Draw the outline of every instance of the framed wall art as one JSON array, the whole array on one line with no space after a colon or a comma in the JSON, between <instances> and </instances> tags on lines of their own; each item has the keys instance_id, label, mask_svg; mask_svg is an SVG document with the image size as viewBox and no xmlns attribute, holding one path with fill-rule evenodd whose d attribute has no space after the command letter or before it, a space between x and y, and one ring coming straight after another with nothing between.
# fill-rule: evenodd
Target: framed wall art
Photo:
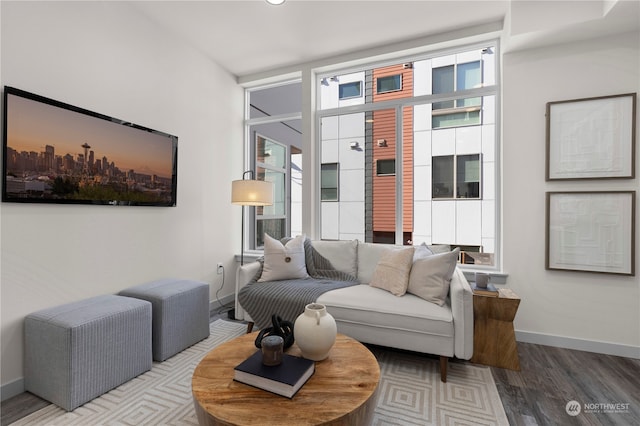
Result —
<instances>
[{"instance_id":1,"label":"framed wall art","mask_svg":"<svg viewBox=\"0 0 640 426\"><path fill-rule=\"evenodd\" d=\"M630 179L635 177L635 141L636 93L553 102L546 103L546 180L597 179L609 179L613 178Z\"/></svg>"},{"instance_id":2,"label":"framed wall art","mask_svg":"<svg viewBox=\"0 0 640 426\"><path fill-rule=\"evenodd\" d=\"M27 203L85 204L121 206L154 206L169 207L176 206L177 174L177 136L171 135L5 85L3 101L3 159L2 202Z\"/></svg>"},{"instance_id":3,"label":"framed wall art","mask_svg":"<svg viewBox=\"0 0 640 426\"><path fill-rule=\"evenodd\" d=\"M546 270L561 270L595 272L635 276L635 191L604 191L600 192L546 192Z\"/></svg>"}]
</instances>

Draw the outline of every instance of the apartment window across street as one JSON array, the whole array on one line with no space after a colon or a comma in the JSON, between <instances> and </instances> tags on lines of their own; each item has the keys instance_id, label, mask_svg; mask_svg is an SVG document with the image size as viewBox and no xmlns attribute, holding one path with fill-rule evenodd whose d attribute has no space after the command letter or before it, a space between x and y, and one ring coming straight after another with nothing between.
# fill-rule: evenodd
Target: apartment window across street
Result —
<instances>
[{"instance_id":1,"label":"apartment window across street","mask_svg":"<svg viewBox=\"0 0 640 426\"><path fill-rule=\"evenodd\" d=\"M459 64L453 64L432 69L432 94L440 94L477 88L481 86L482 80L480 61L475 61ZM453 127L467 125L476 125L480 123L481 98L475 97L436 102L433 103L432 120L432 128Z\"/></svg>"},{"instance_id":2,"label":"apartment window across street","mask_svg":"<svg viewBox=\"0 0 640 426\"><path fill-rule=\"evenodd\" d=\"M357 81L355 82L344 83L339 85L339 99L341 100L360 97L362 96L362 81Z\"/></svg>"},{"instance_id":3,"label":"apartment window across street","mask_svg":"<svg viewBox=\"0 0 640 426\"><path fill-rule=\"evenodd\" d=\"M377 77L377 93L385 93L389 92L398 91L402 89L402 77L401 73L396 75L381 77Z\"/></svg>"},{"instance_id":4,"label":"apartment window across street","mask_svg":"<svg viewBox=\"0 0 640 426\"><path fill-rule=\"evenodd\" d=\"M377 175L381 176L388 175L395 175L396 172L395 167L395 159L381 159L376 161L376 166L377 164L376 171Z\"/></svg>"},{"instance_id":5,"label":"apartment window across street","mask_svg":"<svg viewBox=\"0 0 640 426\"><path fill-rule=\"evenodd\" d=\"M453 156L442 156L440 157L433 157L432 162L432 196L434 199L439 198L454 198L454 177Z\"/></svg>"},{"instance_id":6,"label":"apartment window across street","mask_svg":"<svg viewBox=\"0 0 640 426\"><path fill-rule=\"evenodd\" d=\"M326 75L318 75L318 122L320 157L317 167L322 167L323 179L320 190L320 238L401 244L441 244L461 248L460 263L496 267L499 239L499 182L496 176L499 169L496 120L499 64L496 44L488 43L436 54L401 58L396 63L370 64L359 69L350 68L342 74L335 69ZM339 201L329 202L325 179L326 164L340 163L337 170ZM337 81L362 81L362 96L344 102ZM359 149L349 148L357 141Z\"/></svg>"},{"instance_id":7,"label":"apartment window across street","mask_svg":"<svg viewBox=\"0 0 640 426\"><path fill-rule=\"evenodd\" d=\"M338 201L339 199L338 167L338 163L321 164L321 201Z\"/></svg>"},{"instance_id":8,"label":"apartment window across street","mask_svg":"<svg viewBox=\"0 0 640 426\"><path fill-rule=\"evenodd\" d=\"M480 154L473 154L475 155L445 156L433 157L432 162L433 167L432 186L432 197L435 199L464 198L480 198L480 179L481 175L480 166Z\"/></svg>"}]
</instances>

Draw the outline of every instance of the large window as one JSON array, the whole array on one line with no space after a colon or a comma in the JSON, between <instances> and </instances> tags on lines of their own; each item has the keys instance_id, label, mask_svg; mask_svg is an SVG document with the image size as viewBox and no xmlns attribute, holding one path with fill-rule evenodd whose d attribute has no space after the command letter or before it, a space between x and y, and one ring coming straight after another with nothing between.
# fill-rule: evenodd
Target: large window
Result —
<instances>
[{"instance_id":1,"label":"large window","mask_svg":"<svg viewBox=\"0 0 640 426\"><path fill-rule=\"evenodd\" d=\"M318 76L320 145L320 161L323 179L321 191L321 238L402 244L443 244L461 248L460 262L490 267L494 266L498 240L498 228L496 133L496 63L495 46L491 45L435 56L403 58L395 64L373 64L358 71ZM336 202L328 202L325 178L325 165L340 162L338 189L341 198ZM336 81L341 81L363 81L363 97L344 104Z\"/></svg>"},{"instance_id":2,"label":"large window","mask_svg":"<svg viewBox=\"0 0 640 426\"><path fill-rule=\"evenodd\" d=\"M247 149L247 169L254 171L257 179L269 181L274 184L274 205L245 209L245 220L248 230L245 245L249 250L262 249L265 232L276 239L302 233L302 176L301 90L301 82L290 82L247 90L248 116L246 121Z\"/></svg>"},{"instance_id":3,"label":"large window","mask_svg":"<svg viewBox=\"0 0 640 426\"><path fill-rule=\"evenodd\" d=\"M303 78L315 78L314 93L304 97L298 82L292 107L278 91L287 85L249 90L251 111L246 123L252 165L259 177L273 181L280 192L275 205L256 210L247 223L252 226L251 248L261 248L261 233L268 232L277 237L305 232L315 239L357 240L378 243L411 244L442 244L461 248L460 262L488 268L499 266L499 157L496 121L499 86L497 45L490 42L445 52L401 57L396 62L372 63L366 66L344 68L326 66ZM305 105L304 111L316 110L310 129L318 132L305 137L313 151L314 162L306 173L314 187L301 188L301 99L316 99L317 105ZM308 209L303 230L299 218L301 209ZM258 142L257 135L264 137L264 142Z\"/></svg>"}]
</instances>

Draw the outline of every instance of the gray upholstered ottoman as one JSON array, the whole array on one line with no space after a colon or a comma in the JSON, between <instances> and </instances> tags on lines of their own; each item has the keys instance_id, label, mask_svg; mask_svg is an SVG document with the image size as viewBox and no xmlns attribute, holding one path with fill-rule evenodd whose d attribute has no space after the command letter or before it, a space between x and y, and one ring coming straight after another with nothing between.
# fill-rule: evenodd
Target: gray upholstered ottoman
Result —
<instances>
[{"instance_id":1,"label":"gray upholstered ottoman","mask_svg":"<svg viewBox=\"0 0 640 426\"><path fill-rule=\"evenodd\" d=\"M132 287L119 292L120 295L146 300L152 303L153 317L153 358L157 361L163 361L205 338L209 337L209 284L190 280L164 279Z\"/></svg>"},{"instance_id":2,"label":"gray upholstered ottoman","mask_svg":"<svg viewBox=\"0 0 640 426\"><path fill-rule=\"evenodd\" d=\"M151 337L151 304L145 301L114 295L104 295L35 312L25 318L25 389L69 411L74 409L152 368Z\"/></svg>"}]
</instances>

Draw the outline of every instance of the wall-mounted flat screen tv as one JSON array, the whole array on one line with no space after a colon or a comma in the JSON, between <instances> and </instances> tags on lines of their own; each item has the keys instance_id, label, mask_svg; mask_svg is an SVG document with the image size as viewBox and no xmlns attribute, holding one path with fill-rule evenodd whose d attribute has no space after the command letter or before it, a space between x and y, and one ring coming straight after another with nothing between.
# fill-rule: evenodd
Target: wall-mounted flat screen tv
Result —
<instances>
[{"instance_id":1,"label":"wall-mounted flat screen tv","mask_svg":"<svg viewBox=\"0 0 640 426\"><path fill-rule=\"evenodd\" d=\"M143 206L175 206L177 185L177 137L11 87L5 86L3 110L3 169L2 202L85 204Z\"/></svg>"}]
</instances>

